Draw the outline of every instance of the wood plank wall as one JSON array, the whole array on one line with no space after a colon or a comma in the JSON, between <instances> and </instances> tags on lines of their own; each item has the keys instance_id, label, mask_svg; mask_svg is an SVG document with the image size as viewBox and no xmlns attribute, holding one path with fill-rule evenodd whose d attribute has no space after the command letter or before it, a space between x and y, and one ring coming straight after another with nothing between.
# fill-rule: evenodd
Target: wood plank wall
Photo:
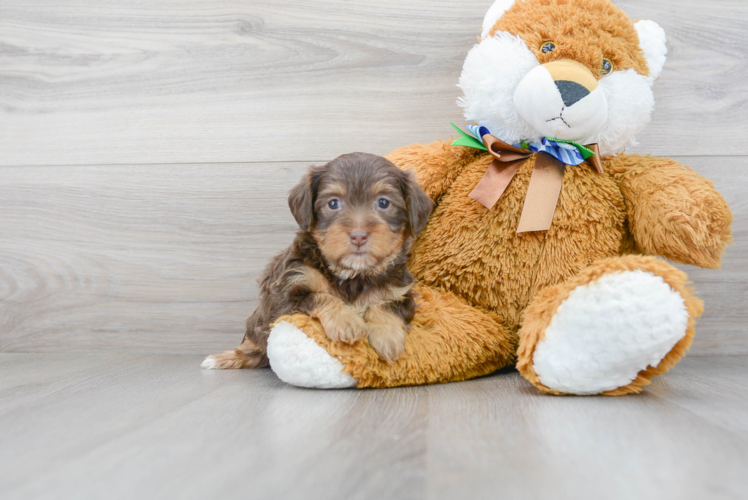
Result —
<instances>
[{"instance_id":1,"label":"wood plank wall","mask_svg":"<svg viewBox=\"0 0 748 500\"><path fill-rule=\"evenodd\" d=\"M203 353L234 346L243 333L243 321L257 302L256 278L267 260L290 241L295 226L286 206L285 195L307 166L355 150L384 154L402 145L450 137L449 120L462 123L455 86L465 54L474 43L490 0L447 1L331 0L178 1L0 0L0 351L25 352L100 350ZM633 151L675 157L714 180L735 211L735 245L729 249L721 271L687 268L707 306L692 352L696 354L747 354L748 207L743 193L748 185L748 3L742 0L622 0L617 3L633 17L659 21L669 35L669 62L656 86L657 108L652 122Z\"/></svg>"}]
</instances>

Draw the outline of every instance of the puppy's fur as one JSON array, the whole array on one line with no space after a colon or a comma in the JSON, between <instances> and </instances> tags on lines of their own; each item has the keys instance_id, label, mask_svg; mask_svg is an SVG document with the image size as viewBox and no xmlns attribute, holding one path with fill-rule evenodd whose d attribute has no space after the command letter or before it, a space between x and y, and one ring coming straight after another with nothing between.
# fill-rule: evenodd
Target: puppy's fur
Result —
<instances>
[{"instance_id":1,"label":"puppy's fur","mask_svg":"<svg viewBox=\"0 0 748 500\"><path fill-rule=\"evenodd\" d=\"M413 174L399 169L382 157L361 153L344 155L321 167L313 167L289 195L289 206L300 228L293 243L269 264L260 285L261 304L248 320L244 340L237 349L208 357L202 366L221 369L265 367L269 364L266 354L267 340L273 322L283 315L301 311L318 319L331 340L353 343L365 337L380 356L391 364L403 352L407 326L414 316L415 304L411 289L415 280L406 266L415 236L425 225L432 210L432 201L418 185Z\"/></svg>"}]
</instances>

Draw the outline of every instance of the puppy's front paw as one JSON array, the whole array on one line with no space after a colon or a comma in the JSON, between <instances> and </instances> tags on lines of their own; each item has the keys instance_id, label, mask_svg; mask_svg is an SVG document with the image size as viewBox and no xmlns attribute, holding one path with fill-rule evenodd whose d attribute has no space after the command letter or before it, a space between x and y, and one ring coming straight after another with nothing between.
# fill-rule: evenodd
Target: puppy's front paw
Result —
<instances>
[{"instance_id":1,"label":"puppy's front paw","mask_svg":"<svg viewBox=\"0 0 748 500\"><path fill-rule=\"evenodd\" d=\"M341 308L335 313L320 319L326 334L331 340L352 344L364 338L367 333L366 325L362 317L350 308Z\"/></svg>"},{"instance_id":2,"label":"puppy's front paw","mask_svg":"<svg viewBox=\"0 0 748 500\"><path fill-rule=\"evenodd\" d=\"M386 324L369 324L368 342L381 358L391 364L397 360L402 354L405 347L406 329L404 324L391 322Z\"/></svg>"}]
</instances>

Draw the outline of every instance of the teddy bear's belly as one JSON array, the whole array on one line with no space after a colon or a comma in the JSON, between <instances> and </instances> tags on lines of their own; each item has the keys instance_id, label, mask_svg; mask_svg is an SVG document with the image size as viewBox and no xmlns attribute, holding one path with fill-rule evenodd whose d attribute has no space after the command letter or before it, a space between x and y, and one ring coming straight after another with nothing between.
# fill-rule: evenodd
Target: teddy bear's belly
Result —
<instances>
[{"instance_id":1,"label":"teddy bear's belly","mask_svg":"<svg viewBox=\"0 0 748 500\"><path fill-rule=\"evenodd\" d=\"M521 312L540 289L563 281L598 259L620 254L625 233L625 206L618 186L605 174L598 174L590 166L568 167L551 229L544 232L516 233L534 161L526 161L497 204L490 211L467 196L485 173L490 158L482 157L466 168L439 202L426 228L419 236L410 265L411 270L423 284L456 294L472 305L495 311L502 316L508 327L513 328L519 323Z\"/></svg>"}]
</instances>

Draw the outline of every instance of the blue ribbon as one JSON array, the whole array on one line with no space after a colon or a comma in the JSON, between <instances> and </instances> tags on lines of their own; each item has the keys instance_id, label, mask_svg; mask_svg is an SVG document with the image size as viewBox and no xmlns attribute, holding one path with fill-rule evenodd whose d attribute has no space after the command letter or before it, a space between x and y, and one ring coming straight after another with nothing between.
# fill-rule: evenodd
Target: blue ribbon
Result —
<instances>
[{"instance_id":1,"label":"blue ribbon","mask_svg":"<svg viewBox=\"0 0 748 500\"><path fill-rule=\"evenodd\" d=\"M585 159L577 147L571 144L556 141L546 138L542 138L541 142L517 143L512 145L519 148L527 148L536 153L541 152L546 153L554 157L566 165L577 166L584 163ZM486 127L477 125L467 125L468 131L481 142L483 135L492 133Z\"/></svg>"}]
</instances>

